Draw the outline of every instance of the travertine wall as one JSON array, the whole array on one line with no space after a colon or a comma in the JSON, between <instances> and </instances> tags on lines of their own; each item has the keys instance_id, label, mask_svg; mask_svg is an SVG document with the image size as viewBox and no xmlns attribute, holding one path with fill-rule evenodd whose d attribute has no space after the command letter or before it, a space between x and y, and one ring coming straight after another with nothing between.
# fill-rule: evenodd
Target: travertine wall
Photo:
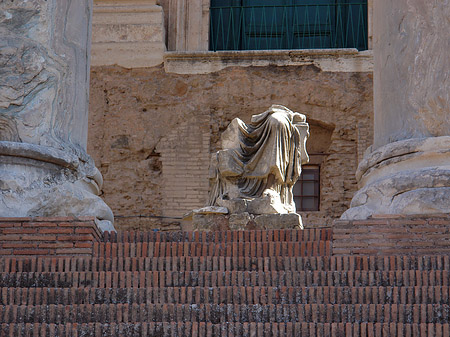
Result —
<instances>
[{"instance_id":1,"label":"travertine wall","mask_svg":"<svg viewBox=\"0 0 450 337\"><path fill-rule=\"evenodd\" d=\"M91 96L88 152L93 156L104 177L103 197L115 213L117 227L161 227L162 219L146 217L121 218L117 216L153 215L177 218L194 208L204 205L208 190L208 169L210 153L217 150L219 135L233 118L238 117L248 122L251 115L262 112L272 104L281 104L307 115L312 133L307 145L312 164L321 164L321 192L320 211L301 214L306 225L328 223L347 209L356 187L354 175L358 162L367 146L372 143L372 73L340 73L323 72L313 66L232 67L214 73L195 75L168 74L161 66L151 68L129 69L111 66L91 68ZM164 225L176 229L178 219L164 219Z\"/></svg>"}]
</instances>

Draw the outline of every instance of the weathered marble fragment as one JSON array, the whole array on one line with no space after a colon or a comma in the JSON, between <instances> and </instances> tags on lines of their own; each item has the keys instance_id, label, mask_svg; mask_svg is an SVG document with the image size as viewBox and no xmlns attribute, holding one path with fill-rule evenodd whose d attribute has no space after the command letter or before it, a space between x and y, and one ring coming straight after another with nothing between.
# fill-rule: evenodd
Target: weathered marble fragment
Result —
<instances>
[{"instance_id":1,"label":"weathered marble fragment","mask_svg":"<svg viewBox=\"0 0 450 337\"><path fill-rule=\"evenodd\" d=\"M102 183L102 179L92 160L85 152L87 140L90 40L92 0L34 0L30 1L2 1L0 5L0 90L0 216L45 216L72 215L77 216L92 215L104 220L113 221L112 211L98 196Z\"/></svg>"}]
</instances>

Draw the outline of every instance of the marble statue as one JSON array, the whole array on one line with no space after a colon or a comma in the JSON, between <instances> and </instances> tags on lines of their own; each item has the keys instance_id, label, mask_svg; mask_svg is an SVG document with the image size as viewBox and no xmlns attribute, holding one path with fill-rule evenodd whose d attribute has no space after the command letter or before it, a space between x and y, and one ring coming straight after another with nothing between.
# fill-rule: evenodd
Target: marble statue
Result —
<instances>
[{"instance_id":1,"label":"marble statue","mask_svg":"<svg viewBox=\"0 0 450 337\"><path fill-rule=\"evenodd\" d=\"M284 214L296 212L292 189L301 173L301 165L307 163L309 159L306 149L306 141L309 135L309 129L305 115L292 111L282 105L272 105L268 110L260 114L252 116L251 122L247 124L237 118L232 121L222 136L222 149L213 156L211 168L211 190L209 198L209 205L225 207L232 213L247 212L251 214Z\"/></svg>"}]
</instances>

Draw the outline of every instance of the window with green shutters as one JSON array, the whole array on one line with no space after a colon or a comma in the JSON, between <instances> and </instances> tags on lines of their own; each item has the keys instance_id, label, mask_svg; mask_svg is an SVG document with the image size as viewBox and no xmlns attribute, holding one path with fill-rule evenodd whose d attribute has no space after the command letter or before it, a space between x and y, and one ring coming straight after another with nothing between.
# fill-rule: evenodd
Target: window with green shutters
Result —
<instances>
[{"instance_id":1,"label":"window with green shutters","mask_svg":"<svg viewBox=\"0 0 450 337\"><path fill-rule=\"evenodd\" d=\"M210 31L210 50L257 50L280 49L314 49L337 48L356 48L360 50L367 50L367 0L228 0L211 0L210 16L211 20Z\"/></svg>"}]
</instances>

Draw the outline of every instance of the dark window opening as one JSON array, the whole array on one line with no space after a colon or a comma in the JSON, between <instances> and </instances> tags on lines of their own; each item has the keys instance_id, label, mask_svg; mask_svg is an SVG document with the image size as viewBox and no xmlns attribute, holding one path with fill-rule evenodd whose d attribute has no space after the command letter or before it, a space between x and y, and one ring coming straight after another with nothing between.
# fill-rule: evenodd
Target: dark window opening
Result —
<instances>
[{"instance_id":1,"label":"dark window opening","mask_svg":"<svg viewBox=\"0 0 450 337\"><path fill-rule=\"evenodd\" d=\"M295 202L297 211L319 211L320 189L320 168L317 166L306 166L302 168L302 173L299 179L293 188L294 203Z\"/></svg>"},{"instance_id":2,"label":"dark window opening","mask_svg":"<svg viewBox=\"0 0 450 337\"><path fill-rule=\"evenodd\" d=\"M356 48L360 50L368 49L367 0L211 0L210 15L210 50L258 50L281 49L314 49L337 48Z\"/></svg>"}]
</instances>

